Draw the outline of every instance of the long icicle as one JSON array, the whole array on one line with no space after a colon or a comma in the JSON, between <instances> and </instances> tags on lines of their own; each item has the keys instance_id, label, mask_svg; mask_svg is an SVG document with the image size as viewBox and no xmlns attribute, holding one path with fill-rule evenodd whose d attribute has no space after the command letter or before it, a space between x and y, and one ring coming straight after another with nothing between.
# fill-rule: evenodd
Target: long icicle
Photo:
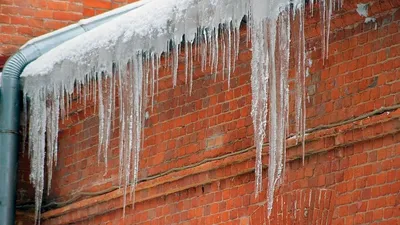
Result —
<instances>
[{"instance_id":1,"label":"long icicle","mask_svg":"<svg viewBox=\"0 0 400 225\"><path fill-rule=\"evenodd\" d=\"M297 15L298 15L298 40L297 45L298 45L296 49L297 53L295 58L296 62L296 99L295 103L296 111L295 109L296 115L295 114L296 121L296 141L302 141L302 160L304 165L305 155L305 96L305 53L304 18L304 10L300 9Z\"/></svg>"}]
</instances>

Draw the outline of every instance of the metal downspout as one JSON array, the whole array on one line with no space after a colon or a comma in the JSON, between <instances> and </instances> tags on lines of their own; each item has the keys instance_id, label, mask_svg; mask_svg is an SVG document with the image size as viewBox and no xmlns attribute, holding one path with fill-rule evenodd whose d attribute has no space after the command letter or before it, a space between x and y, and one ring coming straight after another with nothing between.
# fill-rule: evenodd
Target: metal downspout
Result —
<instances>
[{"instance_id":1,"label":"metal downspout","mask_svg":"<svg viewBox=\"0 0 400 225\"><path fill-rule=\"evenodd\" d=\"M20 141L20 135L19 131L20 121L20 103L21 99L20 80L20 76L24 68L30 63L45 53L66 41L82 34L121 15L122 15L153 0L147 0L134 3L86 20L82 20L77 23L53 32L31 40L26 44L6 62L1 78L2 80L0 90L0 224L11 225L15 223L15 209L16 193L17 171L17 159Z\"/></svg>"}]
</instances>

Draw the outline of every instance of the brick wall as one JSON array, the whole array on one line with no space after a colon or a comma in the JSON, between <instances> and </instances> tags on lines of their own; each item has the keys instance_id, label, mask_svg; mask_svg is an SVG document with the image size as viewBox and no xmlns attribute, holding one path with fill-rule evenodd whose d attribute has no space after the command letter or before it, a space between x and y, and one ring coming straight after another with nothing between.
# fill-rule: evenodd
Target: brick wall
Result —
<instances>
[{"instance_id":1,"label":"brick wall","mask_svg":"<svg viewBox=\"0 0 400 225\"><path fill-rule=\"evenodd\" d=\"M74 101L69 117L60 125L59 142L59 163L53 174L52 188L44 203L58 202L56 209L47 208L42 216L44 224L80 223L85 224L119 224L123 222L138 224L261 224L266 221L266 193L262 192L257 199L254 195L254 164L253 131L250 114L251 108L250 67L251 53L245 42L245 29L243 25L237 69L232 75L230 90L219 72L216 82L210 71L202 72L197 63L194 74L193 92L190 96L182 74L176 88L172 88L171 71L161 68L160 93L155 98L154 109L146 122L144 148L141 153L140 178L135 197L135 208L127 207L125 221L122 217L122 191L116 188L118 184L118 121L113 129L107 174L104 170L104 162L97 162L98 122L96 107L90 102L84 112L82 104ZM314 11L314 17L307 15L306 33L308 54L313 63L307 81L307 128L313 128L307 137L305 165L301 161L301 147L292 140L287 140L288 148L285 181L276 193L275 204L270 223L299 224L331 221L335 224L400 224L399 194L400 190L400 111L399 107L400 99L400 1L371 1L370 16L375 17L377 22L365 24L364 19L355 12L356 4L363 1L348 0L342 9L336 12L332 21L329 57L324 64L321 58L320 29L318 12ZM20 159L20 181L18 191L20 205L32 200L27 177L29 170L27 157ZM89 16L117 6L118 2L86 0L80 3L82 16ZM264 165L268 164L268 145L264 152ZM30 217L27 212L20 210L21 218ZM264 188L268 185L264 170ZM184 70L182 57L181 74ZM295 121L291 112L290 121ZM73 1L62 1L67 4Z\"/></svg>"}]
</instances>

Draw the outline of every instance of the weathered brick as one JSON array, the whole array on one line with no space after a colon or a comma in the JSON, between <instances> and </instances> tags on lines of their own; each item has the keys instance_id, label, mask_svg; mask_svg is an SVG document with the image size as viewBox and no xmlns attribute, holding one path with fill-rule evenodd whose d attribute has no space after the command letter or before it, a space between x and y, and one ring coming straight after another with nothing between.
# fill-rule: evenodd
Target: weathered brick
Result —
<instances>
[{"instance_id":1,"label":"weathered brick","mask_svg":"<svg viewBox=\"0 0 400 225\"><path fill-rule=\"evenodd\" d=\"M68 10L69 2L67 1L59 1L47 0L47 9L54 10L66 11Z\"/></svg>"},{"instance_id":2,"label":"weathered brick","mask_svg":"<svg viewBox=\"0 0 400 225\"><path fill-rule=\"evenodd\" d=\"M55 20L66 21L77 21L82 18L82 15L78 13L64 12L57 12L57 11L53 13L53 17Z\"/></svg>"},{"instance_id":3,"label":"weathered brick","mask_svg":"<svg viewBox=\"0 0 400 225\"><path fill-rule=\"evenodd\" d=\"M83 0L83 3L84 7L89 7L103 9L110 9L111 7L111 1L103 0Z\"/></svg>"},{"instance_id":4,"label":"weathered brick","mask_svg":"<svg viewBox=\"0 0 400 225\"><path fill-rule=\"evenodd\" d=\"M34 15L35 17L40 18L44 18L49 19L53 18L53 15L54 11L50 10L38 10L40 11L36 11Z\"/></svg>"}]
</instances>

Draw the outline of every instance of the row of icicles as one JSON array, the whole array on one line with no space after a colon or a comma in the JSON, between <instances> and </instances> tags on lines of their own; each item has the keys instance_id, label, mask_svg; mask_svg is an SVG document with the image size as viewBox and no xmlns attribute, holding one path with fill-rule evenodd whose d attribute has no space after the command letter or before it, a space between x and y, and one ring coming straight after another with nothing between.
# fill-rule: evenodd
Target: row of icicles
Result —
<instances>
[{"instance_id":1,"label":"row of icicles","mask_svg":"<svg viewBox=\"0 0 400 225\"><path fill-rule=\"evenodd\" d=\"M77 97L86 110L86 101L93 101L98 110L99 120L99 132L98 159L103 158L106 172L108 162L107 158L114 121L118 118L119 128L119 183L124 193L124 215L127 202L128 187L130 187L131 201L134 203L135 189L138 179L139 153L143 146L143 137L146 109L154 106L154 98L158 92L159 70L162 66L160 54L143 51L132 57L126 62L114 62L110 72L99 72L94 69L92 73L86 75L86 80L76 84L76 96L66 93L64 87L56 87L52 90L43 89L35 96L30 96L30 111L23 114L27 124L29 114L29 127L25 126L24 136L37 132L39 136L29 136L29 156L31 160L31 173L30 178L35 188L35 217L39 219L44 187L44 164L46 160L48 175L47 192L49 193L52 177L52 171L57 163L58 137L58 128L59 118L67 118L73 99ZM247 40L252 42L252 54L251 68L252 108L251 115L253 120L256 155L255 172L256 176L255 189L257 195L261 192L262 174L262 150L266 136L267 120L269 124L268 202L268 214L272 211L275 187L280 181L285 169L286 138L290 136L289 131L289 59L292 54L295 61L296 78L295 97L296 129L294 134L303 146L303 162L304 160L304 137L306 129L305 101L306 97L305 80L307 66L304 25L305 15L304 4L294 10L289 7L281 12L276 20L266 19L259 21L253 20L251 11L247 19ZM235 69L239 53L240 27L229 23L213 28L198 28L195 41L184 41L180 43L168 42L171 51L164 53L166 66L171 68L173 86L177 85L178 61L183 58L185 62L184 73L190 94L192 89L194 61L200 61L202 70L210 69L212 74L225 77L230 88L230 78ZM343 3L339 0L320 1L320 10L322 29L322 47L323 57L328 56L329 27L332 11ZM28 102L24 97L24 110L28 109ZM294 52L289 51L291 44L295 45ZM311 11L315 3L311 0ZM42 127L37 131L32 128ZM292 36L296 41L291 41Z\"/></svg>"}]
</instances>

